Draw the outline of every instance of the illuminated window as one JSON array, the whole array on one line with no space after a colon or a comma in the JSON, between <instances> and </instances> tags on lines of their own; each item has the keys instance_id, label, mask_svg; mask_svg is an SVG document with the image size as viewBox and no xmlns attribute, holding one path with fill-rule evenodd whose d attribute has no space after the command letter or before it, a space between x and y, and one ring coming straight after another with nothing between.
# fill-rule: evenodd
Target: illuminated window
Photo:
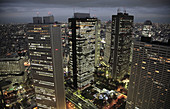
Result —
<instances>
[{"instance_id":1,"label":"illuminated window","mask_svg":"<svg viewBox=\"0 0 170 109\"><path fill-rule=\"evenodd\" d=\"M141 62L144 64L146 64L146 62L144 61Z\"/></svg>"},{"instance_id":2,"label":"illuminated window","mask_svg":"<svg viewBox=\"0 0 170 109\"><path fill-rule=\"evenodd\" d=\"M52 57L47 57L47 59L52 59Z\"/></svg>"},{"instance_id":3,"label":"illuminated window","mask_svg":"<svg viewBox=\"0 0 170 109\"><path fill-rule=\"evenodd\" d=\"M37 46L30 45L30 47L35 47Z\"/></svg>"},{"instance_id":4,"label":"illuminated window","mask_svg":"<svg viewBox=\"0 0 170 109\"><path fill-rule=\"evenodd\" d=\"M35 72L42 76L53 77L53 73L49 73L40 71L37 71Z\"/></svg>"},{"instance_id":5,"label":"illuminated window","mask_svg":"<svg viewBox=\"0 0 170 109\"><path fill-rule=\"evenodd\" d=\"M144 46L148 47L152 47L152 45L147 44Z\"/></svg>"},{"instance_id":6,"label":"illuminated window","mask_svg":"<svg viewBox=\"0 0 170 109\"><path fill-rule=\"evenodd\" d=\"M51 86L54 86L54 83L52 82L44 81L40 80L39 83L40 84Z\"/></svg>"},{"instance_id":7,"label":"illuminated window","mask_svg":"<svg viewBox=\"0 0 170 109\"><path fill-rule=\"evenodd\" d=\"M151 76L148 76L148 78L151 78Z\"/></svg>"},{"instance_id":8,"label":"illuminated window","mask_svg":"<svg viewBox=\"0 0 170 109\"><path fill-rule=\"evenodd\" d=\"M163 57L158 57L161 59L163 59Z\"/></svg>"},{"instance_id":9,"label":"illuminated window","mask_svg":"<svg viewBox=\"0 0 170 109\"><path fill-rule=\"evenodd\" d=\"M34 28L34 30L42 30L42 28Z\"/></svg>"},{"instance_id":10,"label":"illuminated window","mask_svg":"<svg viewBox=\"0 0 170 109\"><path fill-rule=\"evenodd\" d=\"M157 70L154 71L157 73L159 73L159 71Z\"/></svg>"},{"instance_id":11,"label":"illuminated window","mask_svg":"<svg viewBox=\"0 0 170 109\"><path fill-rule=\"evenodd\" d=\"M41 39L46 39L43 37L41 37Z\"/></svg>"},{"instance_id":12,"label":"illuminated window","mask_svg":"<svg viewBox=\"0 0 170 109\"><path fill-rule=\"evenodd\" d=\"M36 43L35 43L31 43L31 45L41 45Z\"/></svg>"},{"instance_id":13,"label":"illuminated window","mask_svg":"<svg viewBox=\"0 0 170 109\"><path fill-rule=\"evenodd\" d=\"M28 49L32 49L36 50L36 48L35 47L31 47Z\"/></svg>"},{"instance_id":14,"label":"illuminated window","mask_svg":"<svg viewBox=\"0 0 170 109\"><path fill-rule=\"evenodd\" d=\"M142 69L145 69L145 67L142 67Z\"/></svg>"},{"instance_id":15,"label":"illuminated window","mask_svg":"<svg viewBox=\"0 0 170 109\"><path fill-rule=\"evenodd\" d=\"M170 61L166 60L166 63L170 63Z\"/></svg>"},{"instance_id":16,"label":"illuminated window","mask_svg":"<svg viewBox=\"0 0 170 109\"><path fill-rule=\"evenodd\" d=\"M34 37L28 37L28 39L34 39Z\"/></svg>"},{"instance_id":17,"label":"illuminated window","mask_svg":"<svg viewBox=\"0 0 170 109\"><path fill-rule=\"evenodd\" d=\"M148 72L148 74L151 74L151 72Z\"/></svg>"}]
</instances>

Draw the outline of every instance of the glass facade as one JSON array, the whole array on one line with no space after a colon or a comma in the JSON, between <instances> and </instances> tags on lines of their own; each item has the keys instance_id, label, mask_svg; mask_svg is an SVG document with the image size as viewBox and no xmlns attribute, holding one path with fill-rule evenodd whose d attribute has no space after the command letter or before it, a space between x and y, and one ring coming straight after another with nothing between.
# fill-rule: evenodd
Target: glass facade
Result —
<instances>
[{"instance_id":1,"label":"glass facade","mask_svg":"<svg viewBox=\"0 0 170 109\"><path fill-rule=\"evenodd\" d=\"M110 21L109 20L106 24L106 41L104 55L104 63L105 61L106 65L109 65L109 62L111 50L111 45L112 47L111 42L111 26L112 22Z\"/></svg>"},{"instance_id":2,"label":"glass facade","mask_svg":"<svg viewBox=\"0 0 170 109\"><path fill-rule=\"evenodd\" d=\"M109 62L111 67L110 71L113 78L114 79L120 79L124 77L124 75L128 73L130 68L129 69L130 61L131 49L132 45L133 25L133 16L131 16L126 13L118 13L117 15L113 15L112 18L112 22L111 45L110 59Z\"/></svg>"},{"instance_id":3,"label":"glass facade","mask_svg":"<svg viewBox=\"0 0 170 109\"><path fill-rule=\"evenodd\" d=\"M72 37L70 39L70 51L71 49L70 56L70 69L73 73L73 78L74 86L82 90L90 85L91 81L93 81L94 80L93 75L95 63L95 42L97 31L96 32L97 26L97 19L95 18L70 18L69 20L69 24L70 32L72 33Z\"/></svg>"}]
</instances>

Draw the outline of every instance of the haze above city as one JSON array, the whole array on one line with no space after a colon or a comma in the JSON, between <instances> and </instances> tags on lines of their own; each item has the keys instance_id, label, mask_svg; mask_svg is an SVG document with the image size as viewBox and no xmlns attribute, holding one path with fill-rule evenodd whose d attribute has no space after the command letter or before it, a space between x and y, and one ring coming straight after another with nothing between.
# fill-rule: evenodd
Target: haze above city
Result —
<instances>
[{"instance_id":1,"label":"haze above city","mask_svg":"<svg viewBox=\"0 0 170 109\"><path fill-rule=\"evenodd\" d=\"M170 1L168 0L43 0L45 1L39 0L1 0L0 3L0 13L1 17L0 19L0 23L27 23L32 22L32 18L33 16L37 16L37 12L39 12L39 16L47 16L49 11L52 15L54 15L56 21L68 22L67 21L68 17L72 17L74 12L83 12L90 13L92 17L95 16L102 20L103 21L111 20L111 15L116 14L118 9L123 10L121 11L125 10L130 14L135 16L135 22L143 22L148 19L154 21L152 22L165 23L170 23L170 13L169 15L170 9L170 5L169 7Z\"/></svg>"}]
</instances>

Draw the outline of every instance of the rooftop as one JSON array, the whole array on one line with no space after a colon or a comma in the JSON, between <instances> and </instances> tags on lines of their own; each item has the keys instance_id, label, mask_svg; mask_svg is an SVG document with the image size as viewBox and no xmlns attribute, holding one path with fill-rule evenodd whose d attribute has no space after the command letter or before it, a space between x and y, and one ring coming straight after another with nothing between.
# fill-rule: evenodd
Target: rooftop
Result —
<instances>
[{"instance_id":1,"label":"rooftop","mask_svg":"<svg viewBox=\"0 0 170 109\"><path fill-rule=\"evenodd\" d=\"M152 25L152 22L150 20L146 20L144 23L144 25Z\"/></svg>"},{"instance_id":2,"label":"rooftop","mask_svg":"<svg viewBox=\"0 0 170 109\"><path fill-rule=\"evenodd\" d=\"M11 58L0 58L0 61L18 61L22 58L18 57L15 57Z\"/></svg>"},{"instance_id":3,"label":"rooftop","mask_svg":"<svg viewBox=\"0 0 170 109\"><path fill-rule=\"evenodd\" d=\"M156 40L153 41L151 37L144 37L142 36L141 38L137 38L133 39L136 41L143 42L150 44L160 45L169 46L170 46L170 40L169 38L168 42L154 41Z\"/></svg>"},{"instance_id":4,"label":"rooftop","mask_svg":"<svg viewBox=\"0 0 170 109\"><path fill-rule=\"evenodd\" d=\"M90 13L74 13L74 18L90 18Z\"/></svg>"}]
</instances>

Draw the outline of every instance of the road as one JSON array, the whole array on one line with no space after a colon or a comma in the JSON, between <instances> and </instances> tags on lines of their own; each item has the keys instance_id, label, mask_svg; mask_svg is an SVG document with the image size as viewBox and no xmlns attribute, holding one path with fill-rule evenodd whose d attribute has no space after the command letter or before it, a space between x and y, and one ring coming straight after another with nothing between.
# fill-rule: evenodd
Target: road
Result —
<instances>
[{"instance_id":1,"label":"road","mask_svg":"<svg viewBox=\"0 0 170 109\"><path fill-rule=\"evenodd\" d=\"M95 105L90 102L87 101L83 99L75 94L74 94L72 90L68 89L66 92L66 98L74 104L75 104L76 107L80 109L98 109Z\"/></svg>"}]
</instances>

